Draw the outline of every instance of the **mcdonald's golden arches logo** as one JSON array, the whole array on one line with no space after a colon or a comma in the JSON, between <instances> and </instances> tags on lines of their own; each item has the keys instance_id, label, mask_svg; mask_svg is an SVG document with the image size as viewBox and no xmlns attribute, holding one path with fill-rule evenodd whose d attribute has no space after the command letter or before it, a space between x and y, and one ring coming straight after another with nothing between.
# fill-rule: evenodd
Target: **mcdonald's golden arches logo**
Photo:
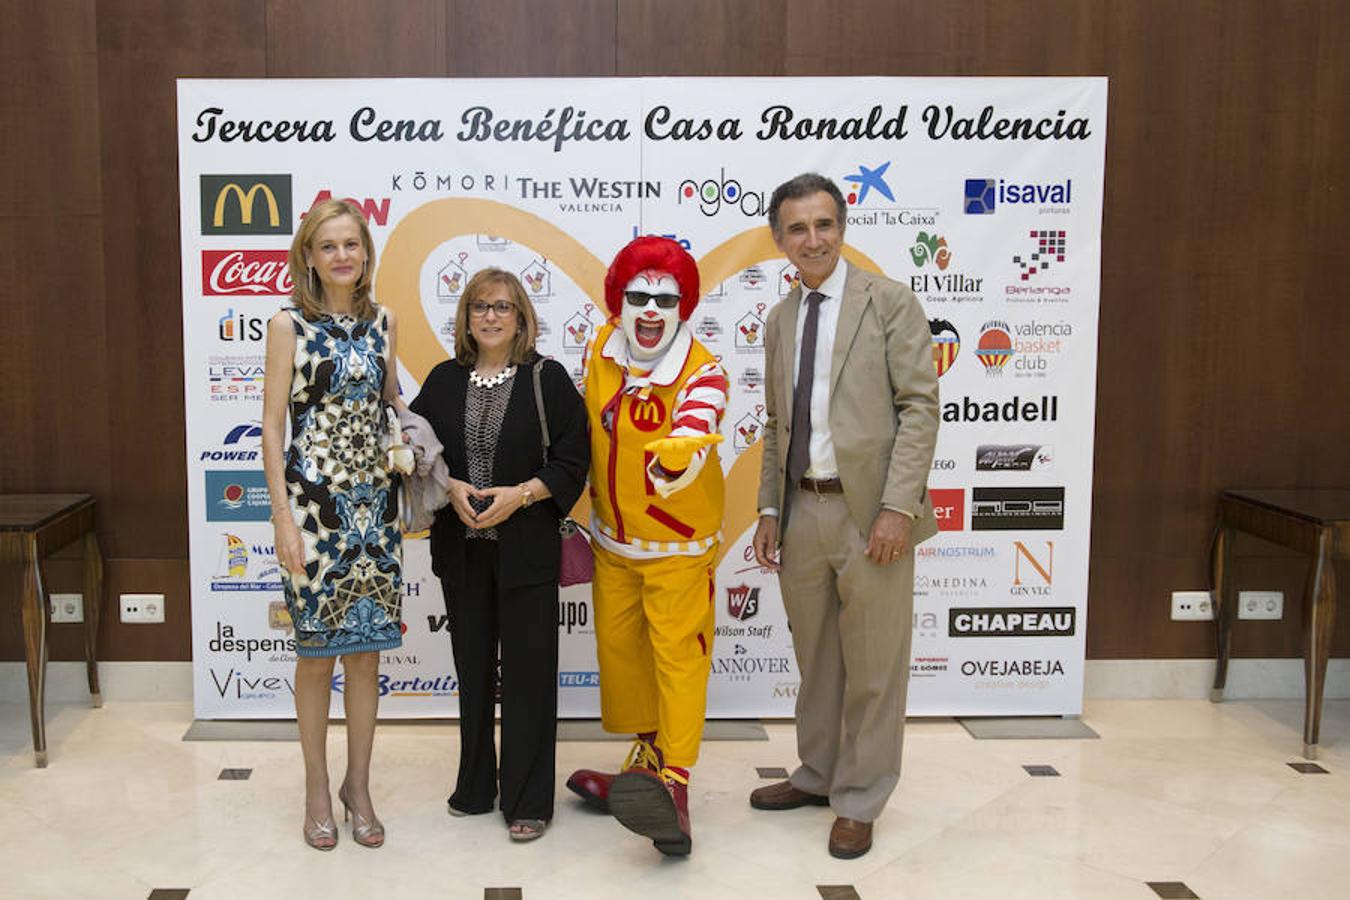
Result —
<instances>
[{"instance_id":1,"label":"mcdonald's golden arches logo","mask_svg":"<svg viewBox=\"0 0 1350 900\"><path fill-rule=\"evenodd\" d=\"M201 223L202 235L291 234L293 229L291 174L254 175L200 175L201 193Z\"/></svg>"},{"instance_id":2,"label":"mcdonald's golden arches logo","mask_svg":"<svg viewBox=\"0 0 1350 900\"><path fill-rule=\"evenodd\" d=\"M649 395L644 398L640 396L634 397L629 408L630 420L635 428L643 432L653 432L662 427L666 420L666 409L660 399L654 395Z\"/></svg>"}]
</instances>

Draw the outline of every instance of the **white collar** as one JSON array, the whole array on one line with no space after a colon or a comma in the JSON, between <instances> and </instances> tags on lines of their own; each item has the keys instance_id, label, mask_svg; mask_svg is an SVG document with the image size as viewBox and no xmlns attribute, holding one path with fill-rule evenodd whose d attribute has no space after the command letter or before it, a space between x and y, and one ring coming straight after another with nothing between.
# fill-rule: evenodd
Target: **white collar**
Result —
<instances>
[{"instance_id":1,"label":"white collar","mask_svg":"<svg viewBox=\"0 0 1350 900\"><path fill-rule=\"evenodd\" d=\"M821 294L828 299L841 299L843 294L847 277L847 264L841 256L834 269L830 274L815 291ZM804 304L806 298L812 290L803 283L801 285L801 299Z\"/></svg>"},{"instance_id":2,"label":"white collar","mask_svg":"<svg viewBox=\"0 0 1350 900\"><path fill-rule=\"evenodd\" d=\"M627 339L621 326L616 326L609 336L601 351L603 357L612 360L630 373L624 390L629 390L653 385L662 387L672 385L684 368L693 343L693 339L686 322L680 321L677 326L677 331L670 345L655 367L645 376L632 374L628 357Z\"/></svg>"}]
</instances>

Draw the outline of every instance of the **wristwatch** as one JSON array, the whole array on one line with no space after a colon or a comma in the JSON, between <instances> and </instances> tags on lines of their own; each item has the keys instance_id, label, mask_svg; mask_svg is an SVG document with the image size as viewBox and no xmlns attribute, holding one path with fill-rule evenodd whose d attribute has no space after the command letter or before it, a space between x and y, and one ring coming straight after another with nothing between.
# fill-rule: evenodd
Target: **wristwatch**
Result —
<instances>
[{"instance_id":1,"label":"wristwatch","mask_svg":"<svg viewBox=\"0 0 1350 900\"><path fill-rule=\"evenodd\" d=\"M528 508L534 501L534 497L532 491L527 487L522 487L522 497L521 508Z\"/></svg>"}]
</instances>

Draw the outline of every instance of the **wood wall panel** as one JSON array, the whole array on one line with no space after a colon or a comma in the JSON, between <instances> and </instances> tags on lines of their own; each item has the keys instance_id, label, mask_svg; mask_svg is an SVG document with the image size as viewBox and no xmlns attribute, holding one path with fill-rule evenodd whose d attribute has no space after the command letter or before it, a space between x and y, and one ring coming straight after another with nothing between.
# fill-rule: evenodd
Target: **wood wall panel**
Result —
<instances>
[{"instance_id":1,"label":"wood wall panel","mask_svg":"<svg viewBox=\"0 0 1350 900\"><path fill-rule=\"evenodd\" d=\"M266 0L267 77L438 77L446 75L445 54L445 8L443 0L400 0L394 4L380 0L325 0L321 7L305 0Z\"/></svg>"},{"instance_id":2,"label":"wood wall panel","mask_svg":"<svg viewBox=\"0 0 1350 900\"><path fill-rule=\"evenodd\" d=\"M265 21L262 1L223 3L212 0L102 0L98 12L99 101L103 127L102 153L107 344L108 348L111 486L107 497L100 497L102 521L108 530L107 555L124 558L186 558L186 481L176 115L177 77L260 77L265 74Z\"/></svg>"},{"instance_id":3,"label":"wood wall panel","mask_svg":"<svg viewBox=\"0 0 1350 900\"><path fill-rule=\"evenodd\" d=\"M616 8L619 0L560 0L542 4L529 0L500 0L491 3L480 0L446 0L446 38L448 74L457 77L558 77L611 76L616 74Z\"/></svg>"},{"instance_id":4,"label":"wood wall panel","mask_svg":"<svg viewBox=\"0 0 1350 900\"><path fill-rule=\"evenodd\" d=\"M617 41L617 74L623 76L675 75L686 76L771 76L784 74L784 54L787 0L688 0L674 5L666 0L623 0L618 4Z\"/></svg>"},{"instance_id":5,"label":"wood wall panel","mask_svg":"<svg viewBox=\"0 0 1350 900\"><path fill-rule=\"evenodd\" d=\"M100 499L100 532L125 590L186 591L186 524L174 77L734 75L1105 75L1110 76L1088 644L1092 658L1203 657L1213 653L1209 626L1168 621L1168 592L1205 587L1215 496L1225 486L1350 486L1350 416L1345 415L1350 311L1340 287L1346 234L1349 5L1331 0L1280 4L1277 16L1263 0L1022 0L1018 2L879 0L698 0L680 5L643 0L417 0L396 4L342 0L317 8L289 0L110 0L40 4L0 0L0 128L0 246L18 247L0 296L15 338L0 361L0 421L43 421L43 429L7 438L0 460L0 490L94 488ZM1243 587L1286 591L1285 621L1240 624L1233 638L1238 656L1286 656L1298 653L1305 566L1276 547L1244 539L1234 569ZM187 658L187 630L177 627L107 632L122 658ZM1350 656L1350 615L1342 615L1333 650ZM16 658L13 647L0 638L0 658Z\"/></svg>"}]
</instances>

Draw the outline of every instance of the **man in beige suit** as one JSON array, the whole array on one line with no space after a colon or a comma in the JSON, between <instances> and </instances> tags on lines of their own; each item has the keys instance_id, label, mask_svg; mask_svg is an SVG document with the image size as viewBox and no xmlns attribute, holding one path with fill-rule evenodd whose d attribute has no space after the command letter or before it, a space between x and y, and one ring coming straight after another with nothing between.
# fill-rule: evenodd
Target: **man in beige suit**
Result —
<instances>
[{"instance_id":1,"label":"man in beige suit","mask_svg":"<svg viewBox=\"0 0 1350 900\"><path fill-rule=\"evenodd\" d=\"M752 791L753 807L773 811L828 804L837 816L827 845L832 856L852 859L870 850L873 824L899 780L912 625L914 546L938 530L926 486L938 430L938 387L927 319L915 295L905 286L840 261L847 209L837 185L820 175L806 173L779 186L770 201L769 219L776 245L797 268L801 282L768 315L765 334L767 415L754 550L758 563L778 572L801 678L796 713L800 765L786 781Z\"/></svg>"}]
</instances>

